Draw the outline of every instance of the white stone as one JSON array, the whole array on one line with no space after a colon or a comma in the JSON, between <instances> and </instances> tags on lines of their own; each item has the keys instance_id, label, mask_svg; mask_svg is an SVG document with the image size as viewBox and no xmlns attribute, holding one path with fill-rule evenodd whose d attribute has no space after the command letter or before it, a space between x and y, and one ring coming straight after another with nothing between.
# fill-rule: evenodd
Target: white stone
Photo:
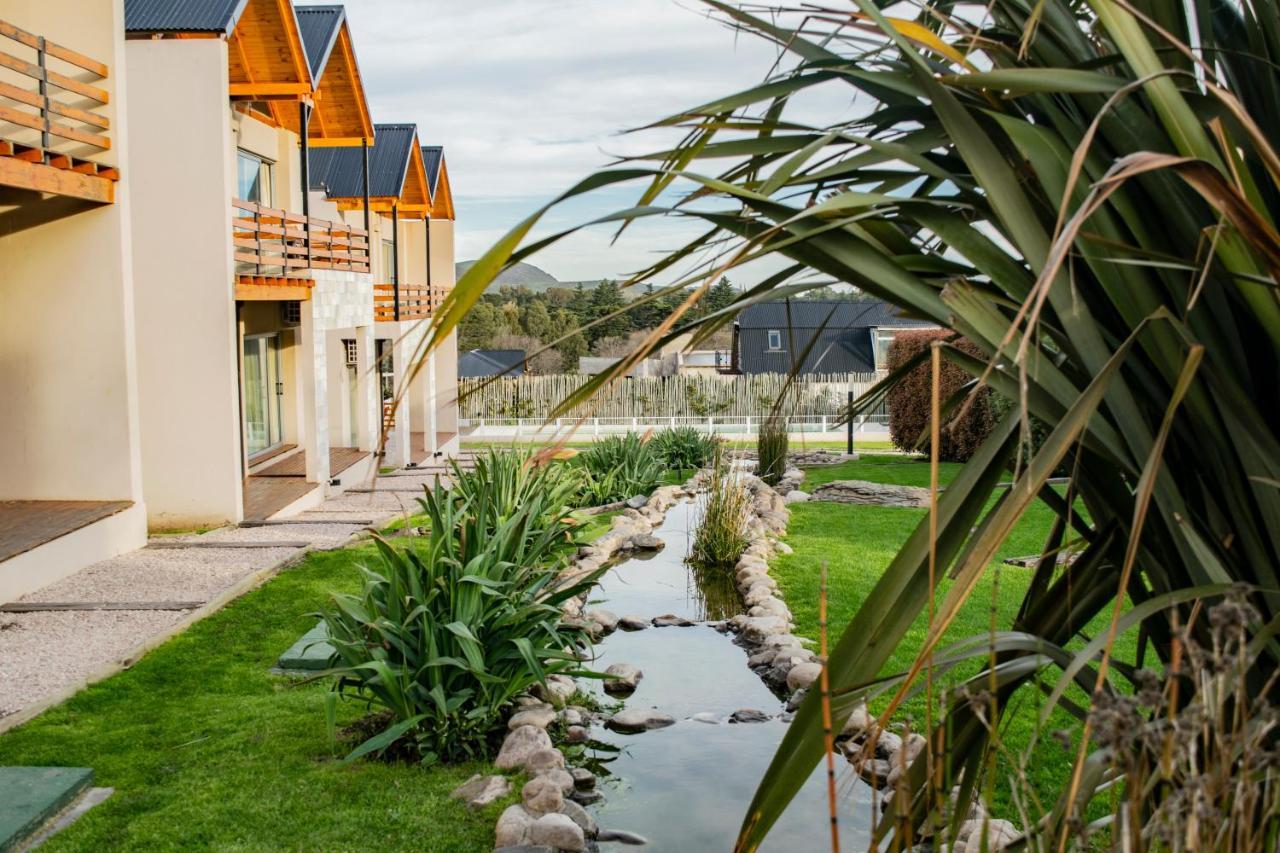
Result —
<instances>
[{"instance_id":1,"label":"white stone","mask_svg":"<svg viewBox=\"0 0 1280 853\"><path fill-rule=\"evenodd\" d=\"M793 691L810 687L818 678L822 671L822 667L819 663L803 662L793 666L787 673L787 688Z\"/></svg>"},{"instance_id":2,"label":"white stone","mask_svg":"<svg viewBox=\"0 0 1280 853\"><path fill-rule=\"evenodd\" d=\"M533 726L522 726L508 734L494 763L495 768L502 770L509 770L523 767L530 756L539 750L551 748L552 742L545 731Z\"/></svg>"},{"instance_id":3,"label":"white stone","mask_svg":"<svg viewBox=\"0 0 1280 853\"><path fill-rule=\"evenodd\" d=\"M805 502L811 500L811 495L804 491L797 489L793 489L787 493L784 500L787 505Z\"/></svg>"},{"instance_id":4,"label":"white stone","mask_svg":"<svg viewBox=\"0 0 1280 853\"><path fill-rule=\"evenodd\" d=\"M465 783L452 791L450 796L465 801L469 807L478 809L488 805L508 795L511 790L511 782L505 777L497 775L486 777L476 773Z\"/></svg>"},{"instance_id":5,"label":"white stone","mask_svg":"<svg viewBox=\"0 0 1280 853\"><path fill-rule=\"evenodd\" d=\"M532 844L549 846L555 849L575 853L585 850L585 832L570 816L560 813L544 814L532 823L529 829L529 838Z\"/></svg>"},{"instance_id":6,"label":"white stone","mask_svg":"<svg viewBox=\"0 0 1280 853\"><path fill-rule=\"evenodd\" d=\"M555 721L557 713L553 706L544 702L540 702L536 705L529 705L511 716L508 722L508 728L512 731L525 725L530 725L544 730Z\"/></svg>"},{"instance_id":7,"label":"white stone","mask_svg":"<svg viewBox=\"0 0 1280 853\"><path fill-rule=\"evenodd\" d=\"M964 847L964 853L994 853L1002 850L1020 838L1021 834L1013 824L1007 820L993 819L986 820L985 834L982 824L985 821L976 821L979 825L971 829Z\"/></svg>"},{"instance_id":8,"label":"white stone","mask_svg":"<svg viewBox=\"0 0 1280 853\"><path fill-rule=\"evenodd\" d=\"M559 811L564 803L563 797L564 791L562 785L555 780L545 777L535 777L525 784L522 790L522 798L524 806L530 813L541 814ZM573 782L570 778L570 789Z\"/></svg>"},{"instance_id":9,"label":"white stone","mask_svg":"<svg viewBox=\"0 0 1280 853\"><path fill-rule=\"evenodd\" d=\"M516 804L505 809L497 822L495 829L495 848L516 847L527 843L530 839L530 831L534 818L520 805Z\"/></svg>"}]
</instances>

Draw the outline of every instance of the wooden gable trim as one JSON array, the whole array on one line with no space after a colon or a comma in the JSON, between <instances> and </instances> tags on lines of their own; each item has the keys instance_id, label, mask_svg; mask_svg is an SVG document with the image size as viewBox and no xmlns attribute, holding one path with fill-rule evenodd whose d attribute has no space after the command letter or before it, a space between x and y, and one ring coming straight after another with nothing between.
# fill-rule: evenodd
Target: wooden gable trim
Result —
<instances>
[{"instance_id":1,"label":"wooden gable trim","mask_svg":"<svg viewBox=\"0 0 1280 853\"><path fill-rule=\"evenodd\" d=\"M436 192L431 205L431 218L453 220L455 219L455 212L446 163L442 157L440 168L440 173L437 183Z\"/></svg>"},{"instance_id":2,"label":"wooden gable trim","mask_svg":"<svg viewBox=\"0 0 1280 853\"><path fill-rule=\"evenodd\" d=\"M229 37L229 97L235 101L257 101L266 103L274 125L296 132L300 130L297 110L277 106L278 101L310 101L315 91L293 8L289 0L248 0Z\"/></svg>"},{"instance_id":3,"label":"wooden gable trim","mask_svg":"<svg viewBox=\"0 0 1280 853\"><path fill-rule=\"evenodd\" d=\"M402 210L408 210L429 209L431 201L424 162L418 137L415 131L413 140L407 174L403 185L400 197L400 206Z\"/></svg>"},{"instance_id":4,"label":"wooden gable trim","mask_svg":"<svg viewBox=\"0 0 1280 853\"><path fill-rule=\"evenodd\" d=\"M348 25L344 20L338 30L334 49L330 51L316 84L316 109L310 129L310 144L356 146L366 139L372 140L375 133L367 100L355 61Z\"/></svg>"}]
</instances>

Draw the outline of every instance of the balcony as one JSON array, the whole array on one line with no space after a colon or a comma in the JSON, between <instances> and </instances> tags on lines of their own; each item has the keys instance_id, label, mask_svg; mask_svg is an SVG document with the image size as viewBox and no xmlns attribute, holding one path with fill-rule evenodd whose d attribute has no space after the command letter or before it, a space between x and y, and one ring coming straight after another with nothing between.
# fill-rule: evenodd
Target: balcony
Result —
<instances>
[{"instance_id":1,"label":"balcony","mask_svg":"<svg viewBox=\"0 0 1280 853\"><path fill-rule=\"evenodd\" d=\"M370 268L368 235L366 231L342 223L314 218L238 199L232 201L232 239L237 273L241 284L305 283L311 270L331 270L368 273ZM281 279L296 279L282 283Z\"/></svg>"},{"instance_id":2,"label":"balcony","mask_svg":"<svg viewBox=\"0 0 1280 853\"><path fill-rule=\"evenodd\" d=\"M450 289L444 287L413 285L399 285L397 298L397 286L393 284L374 284L374 307L375 319L379 321L418 320L431 317L441 304Z\"/></svg>"},{"instance_id":3,"label":"balcony","mask_svg":"<svg viewBox=\"0 0 1280 853\"><path fill-rule=\"evenodd\" d=\"M0 68L7 71L0 79L0 185L44 196L65 196L99 204L113 204L118 169L91 160L111 148L110 119L101 110L111 99L107 90L94 84L108 78L109 66L0 19Z\"/></svg>"}]
</instances>

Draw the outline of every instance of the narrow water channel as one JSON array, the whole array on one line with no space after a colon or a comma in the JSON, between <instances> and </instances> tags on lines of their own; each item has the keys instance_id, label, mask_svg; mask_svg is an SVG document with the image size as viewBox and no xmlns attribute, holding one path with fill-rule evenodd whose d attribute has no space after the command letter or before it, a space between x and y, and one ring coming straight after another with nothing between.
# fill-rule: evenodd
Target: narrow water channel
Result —
<instances>
[{"instance_id":1,"label":"narrow water channel","mask_svg":"<svg viewBox=\"0 0 1280 853\"><path fill-rule=\"evenodd\" d=\"M588 754L597 765L604 800L591 808L602 826L635 831L647 838L653 851L730 851L749 802L786 730L784 704L746 665L746 652L706 622L726 619L742 610L731 577L695 571L685 563L696 518L695 504L683 501L672 508L655 534L667 544L662 551L626 560L609 571L591 597L591 605L624 616L652 617L671 613L704 624L615 632L598 645L597 669L624 662L639 667L644 675L636 691L624 700L627 707L656 709L677 719L676 725L633 735L620 734L597 726ZM795 853L830 850L825 767L818 767L762 849ZM840 759L841 849L867 849L871 793ZM728 723L729 715L742 708L762 711L772 718L765 723Z\"/></svg>"}]
</instances>

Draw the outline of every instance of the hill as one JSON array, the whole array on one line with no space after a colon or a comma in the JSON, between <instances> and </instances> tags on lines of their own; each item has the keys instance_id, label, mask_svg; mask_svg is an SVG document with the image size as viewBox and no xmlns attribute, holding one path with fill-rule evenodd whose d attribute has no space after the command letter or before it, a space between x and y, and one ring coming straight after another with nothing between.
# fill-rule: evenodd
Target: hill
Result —
<instances>
[{"instance_id":1,"label":"hill","mask_svg":"<svg viewBox=\"0 0 1280 853\"><path fill-rule=\"evenodd\" d=\"M486 289L491 292L495 292L504 286L523 287L535 292L543 292L554 287L573 289L579 284L588 289L594 288L600 280L577 282L561 282L553 276L535 265L522 262L505 271ZM476 261L470 260L456 263L456 275L460 278Z\"/></svg>"}]
</instances>

